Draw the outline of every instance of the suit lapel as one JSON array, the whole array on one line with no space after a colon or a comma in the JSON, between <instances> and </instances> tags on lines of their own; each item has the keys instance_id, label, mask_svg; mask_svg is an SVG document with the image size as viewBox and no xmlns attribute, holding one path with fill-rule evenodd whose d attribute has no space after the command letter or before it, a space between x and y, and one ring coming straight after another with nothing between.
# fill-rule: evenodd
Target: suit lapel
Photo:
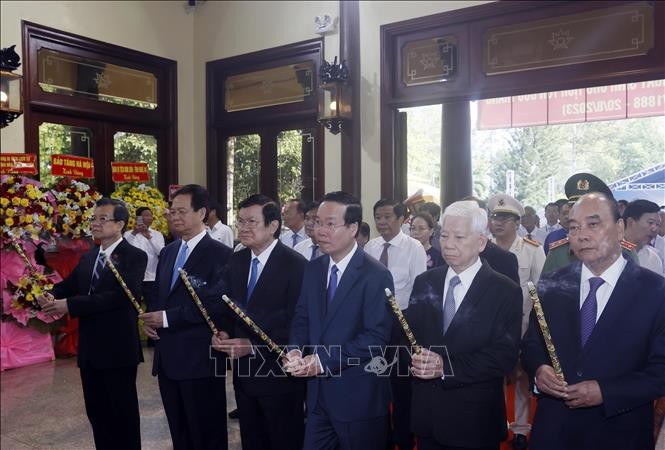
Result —
<instances>
[{"instance_id":1,"label":"suit lapel","mask_svg":"<svg viewBox=\"0 0 665 450\"><path fill-rule=\"evenodd\" d=\"M171 284L171 280L176 258L180 248L182 244L182 240L178 240L177 245L173 245L164 255L165 260L164 265L165 269L161 275L162 277L160 285L168 287L167 288L166 294L168 295L174 290L170 288ZM178 282L176 280L176 285Z\"/></svg>"},{"instance_id":2,"label":"suit lapel","mask_svg":"<svg viewBox=\"0 0 665 450\"><path fill-rule=\"evenodd\" d=\"M358 248L346 268L340 280L331 304L327 306L324 323L322 329L322 333L332 321L334 317L347 299L353 287L358 280L364 259L363 250ZM326 302L326 295L324 290L323 301ZM326 286L326 281L324 281L323 286ZM327 280L327 270L325 275Z\"/></svg>"},{"instance_id":3,"label":"suit lapel","mask_svg":"<svg viewBox=\"0 0 665 450\"><path fill-rule=\"evenodd\" d=\"M468 318L472 317L474 308L484 295L486 291L486 281L489 276L491 270L486 264L482 264L480 269L474 278L460 306L456 312L450 325L444 336L453 336L455 332L459 327L463 327Z\"/></svg>"},{"instance_id":4,"label":"suit lapel","mask_svg":"<svg viewBox=\"0 0 665 450\"><path fill-rule=\"evenodd\" d=\"M189 274L191 268L196 266L201 259L206 248L209 244L212 238L206 233L202 239L197 244L192 252L188 256L183 268ZM180 249L179 245L174 253L174 258L170 265L170 276L172 276L174 264L178 253ZM170 290L170 292L174 292L182 282L181 278L178 276L173 286ZM171 278L169 278L168 282L170 286Z\"/></svg>"},{"instance_id":5,"label":"suit lapel","mask_svg":"<svg viewBox=\"0 0 665 450\"><path fill-rule=\"evenodd\" d=\"M233 291L236 296L237 297L232 299L237 305L243 305L246 309L247 303L247 286L251 261L251 250L247 248L240 251L235 259L234 264L236 270L231 281L234 285L234 289Z\"/></svg>"},{"instance_id":6,"label":"suit lapel","mask_svg":"<svg viewBox=\"0 0 665 450\"><path fill-rule=\"evenodd\" d=\"M271 281L277 277L278 266L281 259L281 254L284 250L284 245L277 239L277 243L266 262L265 266L261 272L251 296L247 303L247 308L251 305L254 297L260 297L260 295L265 289L269 289ZM249 266L250 262L248 260L247 265L247 273L244 275L249 275ZM245 283L245 298L247 286Z\"/></svg>"}]
</instances>

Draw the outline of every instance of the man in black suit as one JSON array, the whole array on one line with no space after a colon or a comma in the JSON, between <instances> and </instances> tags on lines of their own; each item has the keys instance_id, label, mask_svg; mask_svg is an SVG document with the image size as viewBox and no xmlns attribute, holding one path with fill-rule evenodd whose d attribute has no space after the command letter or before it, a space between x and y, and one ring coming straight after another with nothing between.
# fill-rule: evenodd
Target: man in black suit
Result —
<instances>
[{"instance_id":1,"label":"man in black suit","mask_svg":"<svg viewBox=\"0 0 665 450\"><path fill-rule=\"evenodd\" d=\"M135 297L140 299L142 282L147 263L147 255L121 238L129 218L128 210L122 201L105 198L97 202L91 221L92 236L102 244L83 256L74 270L67 278L54 287L52 294L38 299L42 308L47 314L69 313L71 317L79 317L78 365L80 369L86 412L92 427L96 449L141 449L139 408L136 387L137 366L143 359L137 324L137 313L117 279L105 263L109 257Z\"/></svg>"},{"instance_id":2,"label":"man in black suit","mask_svg":"<svg viewBox=\"0 0 665 450\"><path fill-rule=\"evenodd\" d=\"M421 354L412 354L412 372L415 377L412 398L412 429L419 438L419 448L423 450L484 449L498 450L500 442L507 434L503 384L503 379L515 366L518 356L522 307L522 296L519 285L493 270L478 257L487 241L484 231L487 225L487 213L472 201L460 201L447 207L442 218L441 249L446 265L428 271L417 277L405 315L418 343L423 346Z\"/></svg>"},{"instance_id":3,"label":"man in black suit","mask_svg":"<svg viewBox=\"0 0 665 450\"><path fill-rule=\"evenodd\" d=\"M227 449L225 375L224 356L210 348L211 331L179 275L178 269L184 269L187 273L191 284L207 309L213 311L212 305L219 302L225 288L218 283L232 250L208 235L205 226L209 199L208 192L200 185L186 185L175 193L170 212L172 225L181 238L166 246L160 256L156 276L158 291L154 304L150 304L150 311L140 316L144 321L144 331L155 343L153 374L158 377L159 386L175 450L186 449ZM230 323L219 322L222 318L212 316L218 319L217 327L221 330L229 330ZM228 337L228 333L220 331L222 337Z\"/></svg>"},{"instance_id":4,"label":"man in black suit","mask_svg":"<svg viewBox=\"0 0 665 450\"><path fill-rule=\"evenodd\" d=\"M225 275L229 295L266 334L277 343L283 345L288 342L291 323L301 286L306 259L298 253L280 242L281 217L279 205L267 196L256 194L239 203L237 225L240 242L246 247L231 256ZM222 340L218 335L212 338L213 349L227 353L234 361L234 387L239 416L243 450L254 450L301 449L303 440L304 424L303 404L305 384L304 380L287 376L283 373L276 353L271 351L241 320L236 318L233 328L229 330L230 338Z\"/></svg>"}]
</instances>

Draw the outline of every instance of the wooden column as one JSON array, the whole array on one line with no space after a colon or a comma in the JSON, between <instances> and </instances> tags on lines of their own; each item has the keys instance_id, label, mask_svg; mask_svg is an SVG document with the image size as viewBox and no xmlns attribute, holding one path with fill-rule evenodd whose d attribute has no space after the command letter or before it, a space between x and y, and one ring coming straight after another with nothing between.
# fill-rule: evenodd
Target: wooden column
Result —
<instances>
[{"instance_id":1,"label":"wooden column","mask_svg":"<svg viewBox=\"0 0 665 450\"><path fill-rule=\"evenodd\" d=\"M441 209L452 203L472 194L472 170L470 136L470 110L468 101L443 103L442 112L441 187Z\"/></svg>"},{"instance_id":2,"label":"wooden column","mask_svg":"<svg viewBox=\"0 0 665 450\"><path fill-rule=\"evenodd\" d=\"M358 0L348 1L340 0L340 60L345 60L350 73L350 78L349 82L352 88L352 119L344 123L341 135L341 189L361 199L361 152L360 135L361 131L360 112L360 91L361 79L359 25L359 4Z\"/></svg>"}]
</instances>

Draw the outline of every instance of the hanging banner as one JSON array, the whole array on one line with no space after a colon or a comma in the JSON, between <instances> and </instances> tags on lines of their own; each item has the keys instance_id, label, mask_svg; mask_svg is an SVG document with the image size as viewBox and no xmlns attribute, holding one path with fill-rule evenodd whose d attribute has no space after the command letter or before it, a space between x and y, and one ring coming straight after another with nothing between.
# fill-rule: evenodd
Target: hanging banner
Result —
<instances>
[{"instance_id":1,"label":"hanging banner","mask_svg":"<svg viewBox=\"0 0 665 450\"><path fill-rule=\"evenodd\" d=\"M149 176L148 167L147 163L141 162L111 162L112 180L117 183L128 182L144 182L149 181L150 177Z\"/></svg>"},{"instance_id":2,"label":"hanging banner","mask_svg":"<svg viewBox=\"0 0 665 450\"><path fill-rule=\"evenodd\" d=\"M51 155L51 173L55 176L63 176L77 178L85 178L90 179L94 178L94 163L92 158L81 157L62 154L58 154L56 155Z\"/></svg>"},{"instance_id":3,"label":"hanging banner","mask_svg":"<svg viewBox=\"0 0 665 450\"><path fill-rule=\"evenodd\" d=\"M181 188L183 187L183 185L177 184L171 184L173 185L169 185L168 194L168 200L170 203L173 199L174 194Z\"/></svg>"},{"instance_id":4,"label":"hanging banner","mask_svg":"<svg viewBox=\"0 0 665 450\"><path fill-rule=\"evenodd\" d=\"M36 154L24 153L2 153L0 156L0 174L28 174L33 175L37 174L36 159Z\"/></svg>"},{"instance_id":5,"label":"hanging banner","mask_svg":"<svg viewBox=\"0 0 665 450\"><path fill-rule=\"evenodd\" d=\"M643 117L659 115L665 115L665 80L656 80L647 82L629 83L626 85L627 93L627 107L628 117Z\"/></svg>"}]
</instances>

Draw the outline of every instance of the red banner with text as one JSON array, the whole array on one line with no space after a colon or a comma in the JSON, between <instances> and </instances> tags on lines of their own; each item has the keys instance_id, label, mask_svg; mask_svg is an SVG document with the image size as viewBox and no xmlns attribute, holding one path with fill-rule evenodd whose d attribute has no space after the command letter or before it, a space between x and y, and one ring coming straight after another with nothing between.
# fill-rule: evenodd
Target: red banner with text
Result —
<instances>
[{"instance_id":1,"label":"red banner with text","mask_svg":"<svg viewBox=\"0 0 665 450\"><path fill-rule=\"evenodd\" d=\"M36 159L36 154L16 153L2 153L0 156L0 174L28 174L33 175L37 174Z\"/></svg>"},{"instance_id":2,"label":"red banner with text","mask_svg":"<svg viewBox=\"0 0 665 450\"><path fill-rule=\"evenodd\" d=\"M117 183L128 182L142 182L149 181L148 163L138 162L111 162L112 170L112 180Z\"/></svg>"},{"instance_id":3,"label":"red banner with text","mask_svg":"<svg viewBox=\"0 0 665 450\"><path fill-rule=\"evenodd\" d=\"M93 159L90 158L61 154L51 155L51 173L55 176L63 176L75 178L83 178L90 179L94 178L94 164Z\"/></svg>"}]
</instances>

